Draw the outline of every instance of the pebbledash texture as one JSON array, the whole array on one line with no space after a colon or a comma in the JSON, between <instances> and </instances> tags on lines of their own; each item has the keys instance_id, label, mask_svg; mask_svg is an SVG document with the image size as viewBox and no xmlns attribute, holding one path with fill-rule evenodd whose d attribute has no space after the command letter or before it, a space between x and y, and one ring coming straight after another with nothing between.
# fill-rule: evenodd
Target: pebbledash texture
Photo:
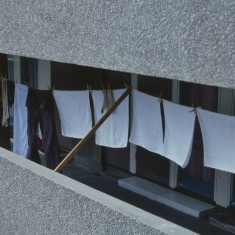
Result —
<instances>
[{"instance_id":1,"label":"pebbledash texture","mask_svg":"<svg viewBox=\"0 0 235 235\"><path fill-rule=\"evenodd\" d=\"M235 88L235 75L234 71L235 61L235 19L234 15L235 9L235 0L216 0L212 1L198 0L181 0L153 1L137 0L131 1L127 0L115 1L96 0L46 1L20 0L10 1L0 0L1 9L0 20L0 47L2 53L24 56L48 60L70 63L125 72L168 78L224 87Z\"/></svg>"},{"instance_id":2,"label":"pebbledash texture","mask_svg":"<svg viewBox=\"0 0 235 235\"><path fill-rule=\"evenodd\" d=\"M67 234L134 234L154 234L158 235L171 234L193 234L192 232L179 226L128 204L89 187L60 174L15 155L8 151L0 148L0 180L5 183L0 185L0 234Z\"/></svg>"}]
</instances>

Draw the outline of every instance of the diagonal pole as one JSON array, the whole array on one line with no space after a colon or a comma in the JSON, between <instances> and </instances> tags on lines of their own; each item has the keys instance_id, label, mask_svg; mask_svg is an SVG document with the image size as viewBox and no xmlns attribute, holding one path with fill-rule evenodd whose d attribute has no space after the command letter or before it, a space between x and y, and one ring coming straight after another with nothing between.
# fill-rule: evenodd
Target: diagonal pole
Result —
<instances>
[{"instance_id":1,"label":"diagonal pole","mask_svg":"<svg viewBox=\"0 0 235 235\"><path fill-rule=\"evenodd\" d=\"M120 97L101 118L93 127L84 138L80 140L78 144L73 148L63 160L54 170L56 172L58 172L64 168L65 166L74 156L89 139L95 132L105 121L111 114L131 92L132 91L131 87L127 87L126 91L120 96Z\"/></svg>"}]
</instances>

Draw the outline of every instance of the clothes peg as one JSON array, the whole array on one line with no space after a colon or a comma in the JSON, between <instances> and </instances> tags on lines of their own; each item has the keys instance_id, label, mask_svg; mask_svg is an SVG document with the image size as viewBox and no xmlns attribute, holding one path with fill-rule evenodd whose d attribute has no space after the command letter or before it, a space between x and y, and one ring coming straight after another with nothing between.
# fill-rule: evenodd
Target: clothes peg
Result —
<instances>
[{"instance_id":1,"label":"clothes peg","mask_svg":"<svg viewBox=\"0 0 235 235\"><path fill-rule=\"evenodd\" d=\"M29 89L30 87L30 82L29 81L25 81L25 85L26 84Z\"/></svg>"},{"instance_id":2,"label":"clothes peg","mask_svg":"<svg viewBox=\"0 0 235 235\"><path fill-rule=\"evenodd\" d=\"M87 89L90 95L91 93L92 95L92 90L90 85L88 83L87 85Z\"/></svg>"},{"instance_id":3,"label":"clothes peg","mask_svg":"<svg viewBox=\"0 0 235 235\"><path fill-rule=\"evenodd\" d=\"M104 91L105 89L105 88L102 82L101 85L101 86Z\"/></svg>"},{"instance_id":4,"label":"clothes peg","mask_svg":"<svg viewBox=\"0 0 235 235\"><path fill-rule=\"evenodd\" d=\"M191 112L195 112L196 114L196 109L193 102L191 102L192 110L188 111Z\"/></svg>"},{"instance_id":5,"label":"clothes peg","mask_svg":"<svg viewBox=\"0 0 235 235\"><path fill-rule=\"evenodd\" d=\"M162 99L163 92L162 91L158 97L158 101L159 103Z\"/></svg>"},{"instance_id":6,"label":"clothes peg","mask_svg":"<svg viewBox=\"0 0 235 235\"><path fill-rule=\"evenodd\" d=\"M129 85L125 83L124 84L127 90L128 89L132 89L133 88Z\"/></svg>"}]
</instances>

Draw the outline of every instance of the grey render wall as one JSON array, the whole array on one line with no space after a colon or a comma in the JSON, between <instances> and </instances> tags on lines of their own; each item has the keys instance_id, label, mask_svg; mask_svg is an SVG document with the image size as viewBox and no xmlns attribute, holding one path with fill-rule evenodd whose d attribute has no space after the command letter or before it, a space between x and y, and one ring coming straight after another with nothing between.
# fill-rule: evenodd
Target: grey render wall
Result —
<instances>
[{"instance_id":1,"label":"grey render wall","mask_svg":"<svg viewBox=\"0 0 235 235\"><path fill-rule=\"evenodd\" d=\"M46 0L41 1L31 0L0 0L0 52L15 55L21 55L43 59L70 63L108 69L188 81L209 84L226 87L235 87L235 0L229 0L129 0L60 0L56 1Z\"/></svg>"},{"instance_id":2,"label":"grey render wall","mask_svg":"<svg viewBox=\"0 0 235 235\"><path fill-rule=\"evenodd\" d=\"M114 198L50 170L18 156L6 150L0 148L0 234L14 235L19 234L25 235L40 234L71 235L76 234L101 234L141 234L145 235L150 234L193 234L192 232L179 226L153 215Z\"/></svg>"}]
</instances>

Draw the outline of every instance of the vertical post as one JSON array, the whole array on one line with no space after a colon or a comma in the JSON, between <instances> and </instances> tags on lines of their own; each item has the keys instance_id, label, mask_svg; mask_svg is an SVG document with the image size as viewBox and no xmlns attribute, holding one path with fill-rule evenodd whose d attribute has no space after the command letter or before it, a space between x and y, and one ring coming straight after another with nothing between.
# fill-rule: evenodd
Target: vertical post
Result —
<instances>
[{"instance_id":1,"label":"vertical post","mask_svg":"<svg viewBox=\"0 0 235 235\"><path fill-rule=\"evenodd\" d=\"M218 205L225 207L229 207L232 196L232 186L233 178L231 173L215 169L215 173L214 192L214 199L217 205ZM218 101L218 112L223 114L232 115L234 114L234 99L235 95L233 90L231 89L223 88L219 88Z\"/></svg>"},{"instance_id":2,"label":"vertical post","mask_svg":"<svg viewBox=\"0 0 235 235\"><path fill-rule=\"evenodd\" d=\"M178 169L178 165L172 161L170 161L170 165L169 178L169 185L171 188L175 188L177 185ZM180 82L176 80L173 80L172 83L172 102L177 103L179 103L179 96L180 86Z\"/></svg>"},{"instance_id":3,"label":"vertical post","mask_svg":"<svg viewBox=\"0 0 235 235\"><path fill-rule=\"evenodd\" d=\"M21 83L21 73L20 60L20 56L14 56L14 81L17 83Z\"/></svg>"},{"instance_id":4,"label":"vertical post","mask_svg":"<svg viewBox=\"0 0 235 235\"><path fill-rule=\"evenodd\" d=\"M130 169L129 169L131 173L135 174L136 172L136 152L137 146L131 143L130 144ZM138 75L136 74L131 74L131 84L132 88L137 89L138 89ZM132 126L133 118L133 97L131 94L130 111L130 127Z\"/></svg>"},{"instance_id":5,"label":"vertical post","mask_svg":"<svg viewBox=\"0 0 235 235\"><path fill-rule=\"evenodd\" d=\"M39 59L38 62L38 87L39 89L43 89L47 90L49 86L50 88L51 86L51 62L49 61Z\"/></svg>"}]
</instances>

